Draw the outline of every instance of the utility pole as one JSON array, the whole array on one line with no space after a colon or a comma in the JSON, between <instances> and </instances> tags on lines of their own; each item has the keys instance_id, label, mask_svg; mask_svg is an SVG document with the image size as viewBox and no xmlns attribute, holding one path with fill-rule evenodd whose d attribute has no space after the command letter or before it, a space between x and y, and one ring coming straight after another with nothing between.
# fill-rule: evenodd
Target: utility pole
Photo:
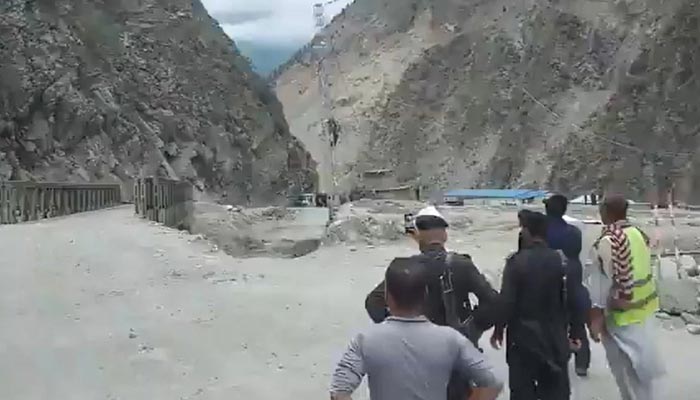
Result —
<instances>
[{"instance_id":1,"label":"utility pole","mask_svg":"<svg viewBox=\"0 0 700 400\"><path fill-rule=\"evenodd\" d=\"M334 3L339 0L332 0L324 3L316 3L313 7L313 13L316 27L319 29L318 42L314 44L313 48L318 61L317 70L318 84L322 102L322 118L320 122L321 130L320 134L322 139L327 140L330 164L328 169L329 177L328 181L332 187L328 195L328 200L329 224L333 222L335 210L334 210L337 187L337 183L335 171L335 147L338 141L339 127L332 114L332 100L330 96L328 71L327 66L327 56L332 53L333 47L332 42L333 38L323 29L326 25L325 6Z\"/></svg>"}]
</instances>

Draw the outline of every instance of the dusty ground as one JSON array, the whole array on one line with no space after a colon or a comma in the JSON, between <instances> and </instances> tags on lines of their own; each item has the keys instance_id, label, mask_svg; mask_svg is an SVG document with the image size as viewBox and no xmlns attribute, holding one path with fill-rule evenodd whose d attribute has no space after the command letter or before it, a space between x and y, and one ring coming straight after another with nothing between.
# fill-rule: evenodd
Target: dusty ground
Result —
<instances>
[{"instance_id":1,"label":"dusty ground","mask_svg":"<svg viewBox=\"0 0 700 400\"><path fill-rule=\"evenodd\" d=\"M233 399L271 400L280 398L301 399L325 398L331 368L350 337L369 323L363 308L363 296L379 280L390 258L413 251L406 240L373 249L363 245L323 247L317 252L298 259L234 259L220 252L211 253L211 245L191 235L176 232L133 218L129 207L30 224L0 227L0 242L4 272L0 287L0 398L9 400L58 399L72 400ZM700 358L699 338L680 330L660 330L660 342L670 370L663 393L668 399L694 399L700 388L694 368L687 368ZM512 230L491 229L475 234L453 233L452 248L470 252L481 268L497 272L516 235ZM577 381L576 400L608 400L618 399L600 347L595 345L590 379ZM489 355L504 373L503 353L489 351ZM355 399L368 399L364 388ZM506 222L512 215L501 216Z\"/></svg>"}]
</instances>

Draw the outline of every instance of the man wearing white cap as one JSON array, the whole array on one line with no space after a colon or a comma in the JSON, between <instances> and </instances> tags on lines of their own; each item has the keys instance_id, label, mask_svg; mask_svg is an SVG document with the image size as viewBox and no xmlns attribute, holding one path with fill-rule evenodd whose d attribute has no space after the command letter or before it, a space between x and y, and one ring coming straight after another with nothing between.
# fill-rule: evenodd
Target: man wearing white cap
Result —
<instances>
[{"instance_id":1,"label":"man wearing white cap","mask_svg":"<svg viewBox=\"0 0 700 400\"><path fill-rule=\"evenodd\" d=\"M436 325L450 326L458 330L477 345L481 333L492 327L497 319L500 308L498 294L474 265L470 256L449 252L445 248L448 236L447 231L449 225L443 215L432 205L421 210L416 216L409 232L418 245L421 254L411 256L427 266L428 291L423 306L425 316ZM378 323L384 321L389 315L385 293L385 284L383 280L366 298L365 307L371 319ZM465 399L465 393L469 391L469 383L456 378L451 381L448 391L448 399ZM469 297L470 292L478 298L479 307L472 309Z\"/></svg>"}]
</instances>

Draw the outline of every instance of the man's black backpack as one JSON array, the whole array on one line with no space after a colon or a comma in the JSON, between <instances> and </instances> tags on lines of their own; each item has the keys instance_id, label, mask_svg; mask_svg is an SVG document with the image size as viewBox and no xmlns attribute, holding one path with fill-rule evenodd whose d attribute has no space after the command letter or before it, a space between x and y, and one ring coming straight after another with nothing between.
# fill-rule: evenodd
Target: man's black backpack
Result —
<instances>
[{"instance_id":1,"label":"man's black backpack","mask_svg":"<svg viewBox=\"0 0 700 400\"><path fill-rule=\"evenodd\" d=\"M479 348L478 342L483 332L478 328L474 322L472 313L464 321L460 318L458 310L460 306L455 295L453 283L453 269L455 261L455 253L448 252L446 259L446 267L444 273L440 276L440 280L442 292L442 298L445 310L446 324L458 331L472 342L476 348Z\"/></svg>"}]
</instances>

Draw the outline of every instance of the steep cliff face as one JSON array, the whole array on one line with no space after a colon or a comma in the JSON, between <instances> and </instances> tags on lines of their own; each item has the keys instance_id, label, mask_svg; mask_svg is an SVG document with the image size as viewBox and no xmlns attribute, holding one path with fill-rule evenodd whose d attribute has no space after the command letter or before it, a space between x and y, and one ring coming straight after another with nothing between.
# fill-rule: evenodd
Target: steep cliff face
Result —
<instances>
[{"instance_id":1,"label":"steep cliff face","mask_svg":"<svg viewBox=\"0 0 700 400\"><path fill-rule=\"evenodd\" d=\"M360 170L371 167L394 167L405 181L419 182L428 189L467 187L538 186L573 192L613 189L641 198L674 185L681 200L700 202L700 160L694 155L700 145L697 90L700 3L689 0L625 0L606 2L583 0L536 1L490 0L428 0L409 3L385 1L386 6L412 11L407 23L382 36L380 27L395 26L397 14L375 15L359 22L351 17L367 7L359 0L327 28L335 36L336 51L331 57L336 72L333 77L334 114L340 118L344 133L339 146L348 180L353 179ZM282 70L276 85L293 131L314 151L313 135L303 132L311 107L287 107L289 89L311 75L311 67L298 62ZM378 38L369 51L346 45L347 37L360 41L367 37ZM344 151L342 141L359 143ZM362 104L345 100L368 99ZM356 75L368 77L359 84Z\"/></svg>"},{"instance_id":2,"label":"steep cliff face","mask_svg":"<svg viewBox=\"0 0 700 400\"><path fill-rule=\"evenodd\" d=\"M339 14L326 29L332 48L324 66L328 79L328 88L334 117L340 121L342 126L342 137L335 155L337 179L345 189L352 185L356 164L361 154L368 150L368 133L380 110L382 101L388 97L401 80L401 75L407 66L421 58L425 50L445 41L448 36L444 30L432 28L428 1L357 0ZM318 58L312 49L321 39L317 37L313 42L299 53L275 74L277 96L284 105L284 111L293 134L303 142L319 165L320 186L327 191L330 187L330 154L328 142L322 134L320 123L325 117L318 79Z\"/></svg>"},{"instance_id":3,"label":"steep cliff face","mask_svg":"<svg viewBox=\"0 0 700 400\"><path fill-rule=\"evenodd\" d=\"M274 201L290 190L299 190L313 183L315 167L308 153L289 132L280 103L235 49L232 42L209 16L198 0L5 0L0 6L0 179L31 179L61 181L127 181L141 174L153 174L190 180L202 190L226 195L233 201Z\"/></svg>"}]
</instances>

